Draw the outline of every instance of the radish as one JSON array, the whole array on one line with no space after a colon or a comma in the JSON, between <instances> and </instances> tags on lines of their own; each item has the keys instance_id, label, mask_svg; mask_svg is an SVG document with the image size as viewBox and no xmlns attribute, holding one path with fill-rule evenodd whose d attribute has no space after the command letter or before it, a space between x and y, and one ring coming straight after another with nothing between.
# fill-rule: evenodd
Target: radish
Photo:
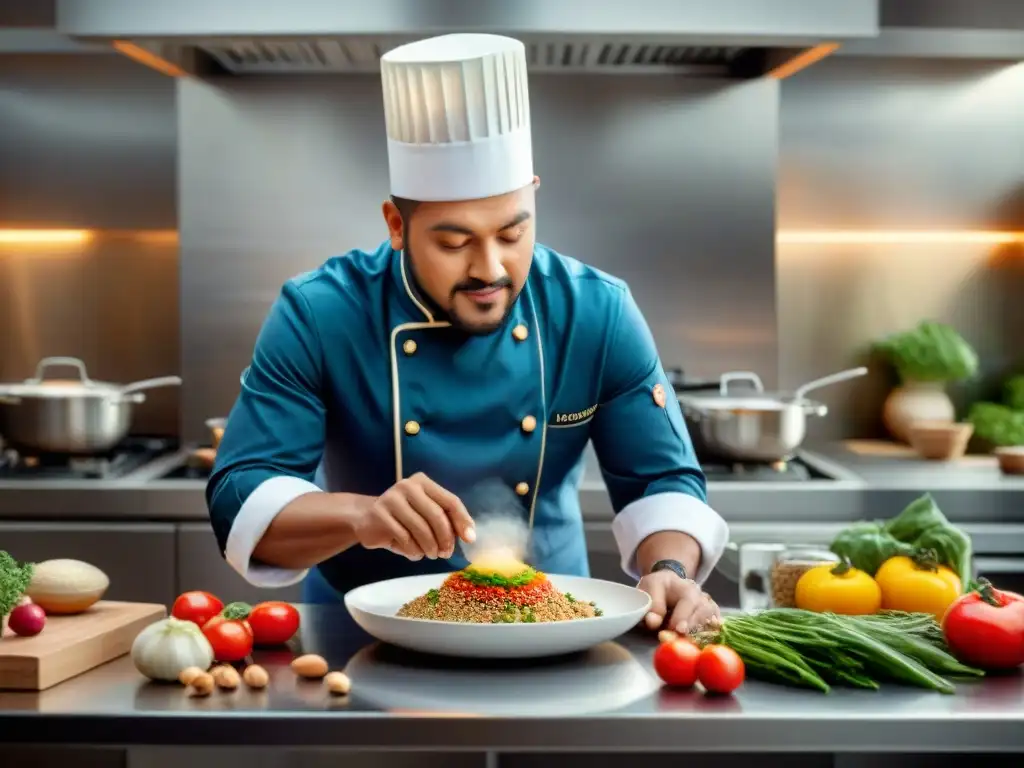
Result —
<instances>
[{"instance_id":1,"label":"radish","mask_svg":"<svg viewBox=\"0 0 1024 768\"><path fill-rule=\"evenodd\" d=\"M45 626L46 620L45 611L37 604L28 603L17 606L10 614L8 620L8 626L16 635L27 637L39 634Z\"/></svg>"}]
</instances>

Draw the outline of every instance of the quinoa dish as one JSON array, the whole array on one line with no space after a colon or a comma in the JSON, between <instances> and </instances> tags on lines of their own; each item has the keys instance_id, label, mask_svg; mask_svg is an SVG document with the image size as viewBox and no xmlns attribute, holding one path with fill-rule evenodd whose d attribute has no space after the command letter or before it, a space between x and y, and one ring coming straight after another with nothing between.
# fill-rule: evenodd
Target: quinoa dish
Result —
<instances>
[{"instance_id":1,"label":"quinoa dish","mask_svg":"<svg viewBox=\"0 0 1024 768\"><path fill-rule=\"evenodd\" d=\"M397 613L398 617L467 623L530 623L562 621L602 616L601 610L592 602L581 601L568 594L559 592L544 574L522 563L497 567L477 563L448 576L439 589L433 589L402 606Z\"/></svg>"}]
</instances>

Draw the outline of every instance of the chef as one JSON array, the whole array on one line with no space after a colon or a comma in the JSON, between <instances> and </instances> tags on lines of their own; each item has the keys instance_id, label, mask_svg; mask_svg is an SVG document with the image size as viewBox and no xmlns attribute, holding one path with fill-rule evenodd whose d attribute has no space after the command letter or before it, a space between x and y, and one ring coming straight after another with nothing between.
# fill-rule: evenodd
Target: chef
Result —
<instances>
[{"instance_id":1,"label":"chef","mask_svg":"<svg viewBox=\"0 0 1024 768\"><path fill-rule=\"evenodd\" d=\"M473 491L482 480L501 483L530 533L530 562L544 572L587 576L588 562L578 491L586 444L593 443L615 514L612 528L624 569L654 600L646 622L651 629L705 626L719 621L718 607L700 588L726 547L728 525L706 502L706 482L645 320L625 282L536 243L537 209L524 44L494 35L454 34L415 42L392 50L381 59L391 198L382 205L388 237L373 251L353 250L285 283L265 320L222 439L206 494L213 527L227 561L255 586L282 587L303 580L305 601L333 602L358 585L407 575L448 572L467 565L460 543L475 540Z\"/></svg>"}]
</instances>

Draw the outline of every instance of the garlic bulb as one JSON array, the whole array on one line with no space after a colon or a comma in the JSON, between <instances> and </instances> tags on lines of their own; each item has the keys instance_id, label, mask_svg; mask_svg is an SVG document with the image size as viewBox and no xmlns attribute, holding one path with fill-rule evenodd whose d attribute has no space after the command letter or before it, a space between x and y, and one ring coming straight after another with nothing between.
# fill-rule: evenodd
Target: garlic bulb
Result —
<instances>
[{"instance_id":1,"label":"garlic bulb","mask_svg":"<svg viewBox=\"0 0 1024 768\"><path fill-rule=\"evenodd\" d=\"M212 647L198 626L192 622L169 617L151 624L140 632L133 642L131 656L138 671L152 680L177 681L180 673L189 667L197 667L202 670L208 669L214 660Z\"/></svg>"}]
</instances>

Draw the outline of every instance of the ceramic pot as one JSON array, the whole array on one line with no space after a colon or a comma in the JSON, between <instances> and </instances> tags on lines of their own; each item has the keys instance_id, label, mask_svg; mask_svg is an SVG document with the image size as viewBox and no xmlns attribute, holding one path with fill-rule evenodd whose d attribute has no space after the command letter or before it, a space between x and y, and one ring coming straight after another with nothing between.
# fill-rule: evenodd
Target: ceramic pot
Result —
<instances>
[{"instance_id":1,"label":"ceramic pot","mask_svg":"<svg viewBox=\"0 0 1024 768\"><path fill-rule=\"evenodd\" d=\"M952 422L955 418L955 407L947 393L943 382L908 382L892 390L885 401L883 411L883 421L890 434L900 442L909 443L910 426L914 421L931 422Z\"/></svg>"}]
</instances>

